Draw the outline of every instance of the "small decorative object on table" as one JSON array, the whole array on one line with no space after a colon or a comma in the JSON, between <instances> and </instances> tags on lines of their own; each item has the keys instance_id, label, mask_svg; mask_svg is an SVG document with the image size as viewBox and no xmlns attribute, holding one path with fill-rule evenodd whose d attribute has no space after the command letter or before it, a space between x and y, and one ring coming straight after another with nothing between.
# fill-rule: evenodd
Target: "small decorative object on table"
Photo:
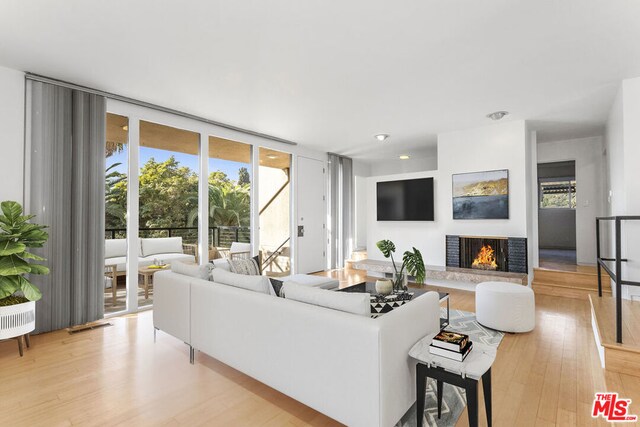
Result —
<instances>
[{"instance_id":1,"label":"small decorative object on table","mask_svg":"<svg viewBox=\"0 0 640 427\"><path fill-rule=\"evenodd\" d=\"M383 314L387 313L409 302L413 297L415 293L402 291L388 295L371 295L371 317L376 318Z\"/></svg>"},{"instance_id":2,"label":"small decorative object on table","mask_svg":"<svg viewBox=\"0 0 640 427\"><path fill-rule=\"evenodd\" d=\"M432 354L440 356L461 362L464 360L472 349L473 344L469 339L469 335L458 333L451 331L447 331L443 330L434 337L428 351Z\"/></svg>"},{"instance_id":3,"label":"small decorative object on table","mask_svg":"<svg viewBox=\"0 0 640 427\"><path fill-rule=\"evenodd\" d=\"M375 288L377 293L381 295L388 295L392 293L393 289L393 283L391 280L387 279L380 279L376 281L376 283Z\"/></svg>"},{"instance_id":4,"label":"small decorative object on table","mask_svg":"<svg viewBox=\"0 0 640 427\"><path fill-rule=\"evenodd\" d=\"M393 255L396 249L395 244L389 240L381 240L376 243L376 245L385 258L390 258L395 272L393 276L394 282L394 290L398 291L407 289L407 275L405 274L405 270L414 277L418 284L423 284L426 276L426 271L421 252L414 247L412 251L405 251L403 255L403 262L399 271L394 260Z\"/></svg>"}]
</instances>

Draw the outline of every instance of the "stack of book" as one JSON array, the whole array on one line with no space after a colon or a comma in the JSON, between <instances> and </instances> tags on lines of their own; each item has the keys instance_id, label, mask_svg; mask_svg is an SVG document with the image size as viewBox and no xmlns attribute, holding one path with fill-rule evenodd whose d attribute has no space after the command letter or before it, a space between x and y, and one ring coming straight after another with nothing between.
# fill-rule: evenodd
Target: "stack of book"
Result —
<instances>
[{"instance_id":1,"label":"stack of book","mask_svg":"<svg viewBox=\"0 0 640 427\"><path fill-rule=\"evenodd\" d=\"M429 349L430 353L436 355L462 362L470 352L473 344L469 339L469 335L443 330L433 338L432 342Z\"/></svg>"}]
</instances>

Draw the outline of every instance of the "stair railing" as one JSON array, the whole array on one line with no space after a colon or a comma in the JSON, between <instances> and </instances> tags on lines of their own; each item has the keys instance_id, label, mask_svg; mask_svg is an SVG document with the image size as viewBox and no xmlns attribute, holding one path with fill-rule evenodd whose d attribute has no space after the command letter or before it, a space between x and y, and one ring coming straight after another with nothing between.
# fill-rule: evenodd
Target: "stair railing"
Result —
<instances>
[{"instance_id":1,"label":"stair railing","mask_svg":"<svg viewBox=\"0 0 640 427\"><path fill-rule=\"evenodd\" d=\"M627 280L622 279L622 262L628 262L628 259L622 257L621 230L622 221L640 220L640 216L613 216L609 217L596 217L596 244L598 287L598 296L602 298L602 284L601 271L604 270L615 283L616 295L616 342L622 344L622 285L633 286L640 286L640 282ZM600 247L600 221L614 221L615 225L615 257L602 257ZM615 262L615 272L605 263L608 262Z\"/></svg>"}]
</instances>

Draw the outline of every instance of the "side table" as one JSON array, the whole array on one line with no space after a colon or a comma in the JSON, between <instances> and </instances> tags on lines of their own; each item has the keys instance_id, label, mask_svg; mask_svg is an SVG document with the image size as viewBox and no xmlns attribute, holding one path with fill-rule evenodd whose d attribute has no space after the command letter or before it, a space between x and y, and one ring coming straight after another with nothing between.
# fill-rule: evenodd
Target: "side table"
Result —
<instances>
[{"instance_id":1,"label":"side table","mask_svg":"<svg viewBox=\"0 0 640 427\"><path fill-rule=\"evenodd\" d=\"M431 334L418 341L410 350L409 355L418 361L416 368L416 383L417 401L416 405L417 417L417 426L422 427L423 423L426 387L426 381L429 376L436 381L437 390L438 418L440 418L444 383L464 388L466 392L468 416L470 427L478 427L478 381L482 378L483 389L488 426L492 425L491 394L491 367L496 357L496 348L474 341L472 350L463 362L458 362L454 360L431 354L428 349L435 334Z\"/></svg>"}]
</instances>

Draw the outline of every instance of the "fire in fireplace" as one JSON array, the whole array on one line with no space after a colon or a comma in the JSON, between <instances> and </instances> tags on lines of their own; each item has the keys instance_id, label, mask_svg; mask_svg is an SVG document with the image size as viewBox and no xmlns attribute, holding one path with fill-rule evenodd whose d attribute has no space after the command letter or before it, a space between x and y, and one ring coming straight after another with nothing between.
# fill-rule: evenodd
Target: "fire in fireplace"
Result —
<instances>
[{"instance_id":1,"label":"fire in fireplace","mask_svg":"<svg viewBox=\"0 0 640 427\"><path fill-rule=\"evenodd\" d=\"M494 253L494 249L489 244L483 245L473 261L471 267L476 269L489 270L496 270L498 267Z\"/></svg>"}]
</instances>

